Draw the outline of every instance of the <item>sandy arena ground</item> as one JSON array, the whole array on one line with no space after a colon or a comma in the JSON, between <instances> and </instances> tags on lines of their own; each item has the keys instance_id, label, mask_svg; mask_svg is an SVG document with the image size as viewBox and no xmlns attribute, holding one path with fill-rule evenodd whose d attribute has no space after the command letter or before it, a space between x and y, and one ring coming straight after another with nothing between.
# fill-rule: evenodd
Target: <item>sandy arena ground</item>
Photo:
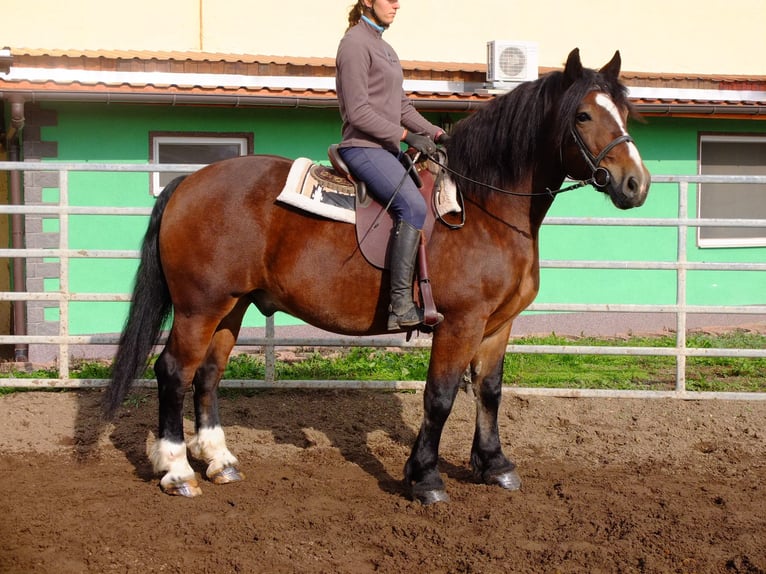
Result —
<instances>
[{"instance_id":1,"label":"sandy arena ground","mask_svg":"<svg viewBox=\"0 0 766 574\"><path fill-rule=\"evenodd\" d=\"M129 572L212 573L540 573L593 572L766 573L766 401L747 402L610 399L567 399L505 396L501 413L501 435L507 453L518 463L523 489L514 493L473 483L468 465L475 409L469 396L460 393L442 441L441 466L452 502L425 508L408 500L401 484L402 469L421 419L422 394L357 391L271 391L222 400L222 414L230 448L240 458L246 481L220 487L203 480L203 496L191 500L163 495L145 454L156 426L156 400L152 390L136 393L113 425L99 422L99 391L60 393L19 393L0 397L0 477L4 492L0 502L0 572L57 574ZM194 428L189 412L187 430Z\"/></svg>"}]
</instances>

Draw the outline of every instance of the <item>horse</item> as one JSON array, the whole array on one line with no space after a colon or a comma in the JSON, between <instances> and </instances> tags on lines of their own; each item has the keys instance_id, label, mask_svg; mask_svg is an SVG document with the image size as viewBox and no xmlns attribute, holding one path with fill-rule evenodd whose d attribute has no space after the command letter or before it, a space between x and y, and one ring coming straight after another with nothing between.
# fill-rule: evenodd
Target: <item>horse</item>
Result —
<instances>
[{"instance_id":1,"label":"horse","mask_svg":"<svg viewBox=\"0 0 766 574\"><path fill-rule=\"evenodd\" d=\"M217 485L244 479L237 457L228 449L218 412L217 388L250 304L267 317L280 310L325 331L354 336L387 333L389 272L369 264L359 252L354 226L303 212L274 200L285 182L292 160L279 156L253 155L216 162L168 185L155 202L141 249L132 301L113 364L112 377L104 396L104 414L108 421L115 414L135 378L141 376L166 321L173 317L167 340L154 365L158 388L159 432L150 456L164 493L192 497L202 490L188 459L182 421L185 394L193 388L195 432L187 444L191 455L207 464L206 478ZM450 500L437 466L441 434L459 388L467 378L476 398L475 430L469 458L474 480L513 491L522 483L515 463L503 453L498 426L505 350L514 320L533 300L539 289L539 227L567 177L607 195L616 208L627 209L644 204L651 178L626 127L629 116L638 117L619 78L621 60L619 51L599 70L585 68L574 48L562 70L552 71L491 99L486 106L457 122L446 145L451 173L463 202L464 223L460 229L436 224L427 245L433 297L445 320L434 328L423 401L423 420L402 473L407 496L425 505Z\"/></svg>"}]
</instances>

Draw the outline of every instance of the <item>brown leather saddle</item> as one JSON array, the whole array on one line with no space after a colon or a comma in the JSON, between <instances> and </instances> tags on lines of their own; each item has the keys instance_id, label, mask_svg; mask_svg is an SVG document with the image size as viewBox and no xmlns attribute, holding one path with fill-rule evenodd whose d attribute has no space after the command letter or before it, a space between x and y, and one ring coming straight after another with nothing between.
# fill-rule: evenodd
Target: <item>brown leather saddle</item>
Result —
<instances>
[{"instance_id":1,"label":"brown leather saddle","mask_svg":"<svg viewBox=\"0 0 766 574\"><path fill-rule=\"evenodd\" d=\"M355 211L356 215L356 232L358 244L362 253L369 263L381 269L388 269L388 249L389 239L394 222L391 216L383 206L368 196L364 182L358 181L351 175L345 163L338 152L338 144L332 144L328 151L328 157L335 171L347 179L354 187L356 191ZM432 206L432 197L434 185L434 176L426 167L425 162L418 162L413 165L410 173L424 198L428 207L425 225L423 231L425 242L430 238L436 218ZM412 163L412 156L406 153L404 161Z\"/></svg>"},{"instance_id":2,"label":"brown leather saddle","mask_svg":"<svg viewBox=\"0 0 766 574\"><path fill-rule=\"evenodd\" d=\"M338 152L338 144L332 144L328 150L328 157L335 171L353 184L356 191L356 202L355 206L357 239L360 251L369 263L381 269L389 269L388 254L389 240L394 223L393 219L384 206L373 200L367 194L364 182L355 180ZM412 167L410 173L428 205L426 220L421 237L418 258L418 273L417 284L425 316L424 325L429 326L437 323L437 313L432 294L426 259L425 246L433 230L436 217L434 212L432 199L435 177L426 167L425 162L413 163L412 155L404 154L405 162L410 162L404 167Z\"/></svg>"}]
</instances>

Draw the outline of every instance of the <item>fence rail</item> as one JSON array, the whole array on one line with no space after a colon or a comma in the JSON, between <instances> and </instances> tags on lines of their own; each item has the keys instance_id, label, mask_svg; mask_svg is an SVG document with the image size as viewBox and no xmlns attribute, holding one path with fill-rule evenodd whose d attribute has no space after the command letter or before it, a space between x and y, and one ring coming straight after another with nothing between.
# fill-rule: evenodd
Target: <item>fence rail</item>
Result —
<instances>
[{"instance_id":1,"label":"fence rail","mask_svg":"<svg viewBox=\"0 0 766 574\"><path fill-rule=\"evenodd\" d=\"M512 393L578 397L616 397L766 400L766 393L716 392L694 392L686 390L686 358L691 357L734 357L765 358L766 349L693 348L687 345L687 316L696 313L751 314L766 315L766 305L728 306L686 305L686 272L699 270L734 271L766 271L766 263L743 263L695 262L687 260L687 233L689 228L711 226L742 227L765 227L766 221L759 219L700 219L688 216L688 185L703 183L766 184L766 176L654 176L653 183L677 184L678 193L678 216L673 218L584 218L548 217L544 225L619 226L675 227L677 231L677 256L675 261L621 261L541 260L540 268L563 269L621 269L666 270L676 272L676 303L671 305L605 304L532 304L527 311L568 312L675 313L676 341L674 347L649 347L530 345L508 344L507 352L538 354L592 354L646 356L673 356L676 360L676 380L674 391L639 391L560 388L552 389L512 388ZM7 258L58 258L60 262L60 290L53 292L0 292L0 301L46 301L59 303L59 334L52 336L28 335L0 335L0 344L41 344L58 346L56 378L0 378L1 386L24 388L99 388L109 382L103 379L75 379L70 377L70 347L80 345L117 345L118 334L74 335L69 334L68 307L71 302L129 302L131 294L74 293L69 290L69 260L79 258L139 258L138 250L69 249L68 216L74 215L148 216L152 208L69 206L69 173L74 172L189 172L202 166L181 164L124 164L37 162L0 162L0 171L40 171L57 173L59 178L59 202L54 205L0 205L0 214L26 214L49 215L59 218L59 245L55 248L0 249L0 256ZM265 337L240 337L237 347L262 347L265 355L266 368L264 380L223 380L222 386L240 388L345 388L368 389L422 389L423 381L379 381L277 380L275 365L276 349L280 347L368 347L429 348L429 339L404 340L387 337L331 337L311 338L279 337L272 318L266 318ZM143 379L136 382L137 386L152 386L153 380Z\"/></svg>"}]
</instances>

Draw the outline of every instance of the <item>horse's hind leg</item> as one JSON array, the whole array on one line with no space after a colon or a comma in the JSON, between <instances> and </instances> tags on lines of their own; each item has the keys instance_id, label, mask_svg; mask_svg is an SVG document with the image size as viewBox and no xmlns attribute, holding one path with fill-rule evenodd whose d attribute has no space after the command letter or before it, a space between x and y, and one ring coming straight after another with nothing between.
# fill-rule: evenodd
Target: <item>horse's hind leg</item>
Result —
<instances>
[{"instance_id":1,"label":"horse's hind leg","mask_svg":"<svg viewBox=\"0 0 766 574\"><path fill-rule=\"evenodd\" d=\"M184 440L183 421L183 406L186 392L191 385L193 374L188 378L183 375L183 370L174 354L169 351L173 336L171 332L171 339L156 361L154 369L158 385L159 415L159 435L149 455L156 473L165 472L159 484L163 491L169 494L192 497L201 494L194 471L188 461L186 444Z\"/></svg>"},{"instance_id":2,"label":"horse's hind leg","mask_svg":"<svg viewBox=\"0 0 766 574\"><path fill-rule=\"evenodd\" d=\"M197 315L187 315L183 313L176 313L167 345L156 362L154 368L158 384L159 414L159 435L150 455L155 471L165 473L159 483L165 493L192 497L201 494L194 471L188 461L183 426L183 406L186 393L192 385L198 369L208 353L213 336L219 323L219 319Z\"/></svg>"},{"instance_id":3,"label":"horse's hind leg","mask_svg":"<svg viewBox=\"0 0 766 574\"><path fill-rule=\"evenodd\" d=\"M243 480L245 475L239 471L237 459L228 449L219 416L217 390L231 351L236 342L243 317L248 305L247 300L241 300L231 313L221 322L212 339L206 358L198 369L194 379L195 435L189 442L189 447L193 456L207 463L206 475L214 484L223 484Z\"/></svg>"}]
</instances>

